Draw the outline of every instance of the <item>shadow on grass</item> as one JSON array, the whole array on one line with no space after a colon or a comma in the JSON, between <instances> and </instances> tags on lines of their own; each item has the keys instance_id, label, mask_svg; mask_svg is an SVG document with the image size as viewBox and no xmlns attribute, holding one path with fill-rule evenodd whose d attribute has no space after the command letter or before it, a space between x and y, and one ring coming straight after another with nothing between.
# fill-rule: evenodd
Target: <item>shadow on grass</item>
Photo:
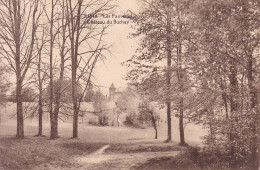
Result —
<instances>
[{"instance_id":1,"label":"shadow on grass","mask_svg":"<svg viewBox=\"0 0 260 170\"><path fill-rule=\"evenodd\" d=\"M74 169L78 166L75 162L71 161L72 157L77 155L88 154L98 149L104 145L101 143L96 144L88 143L61 138L54 140L49 140L49 138L27 137L22 140L21 139L17 139L13 137L0 137L0 167L7 169L38 169L39 166L47 167L51 167L55 166L60 168L64 167L65 168L70 168Z\"/></svg>"},{"instance_id":2,"label":"shadow on grass","mask_svg":"<svg viewBox=\"0 0 260 170\"><path fill-rule=\"evenodd\" d=\"M137 144L131 143L132 144L123 143L120 143L116 144L112 144L106 151L106 153L131 153L148 152L161 152L178 151L183 151L187 149L185 147L177 146L173 144L171 145L162 143L160 144L141 143L135 143Z\"/></svg>"}]
</instances>

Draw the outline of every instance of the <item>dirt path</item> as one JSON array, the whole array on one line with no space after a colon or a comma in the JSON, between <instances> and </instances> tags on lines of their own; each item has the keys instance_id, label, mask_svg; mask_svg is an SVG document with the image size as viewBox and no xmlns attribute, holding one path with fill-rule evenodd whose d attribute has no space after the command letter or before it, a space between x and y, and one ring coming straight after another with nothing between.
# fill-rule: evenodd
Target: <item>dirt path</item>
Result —
<instances>
[{"instance_id":1,"label":"dirt path","mask_svg":"<svg viewBox=\"0 0 260 170\"><path fill-rule=\"evenodd\" d=\"M98 155L103 154L108 147L110 147L110 145L106 145L104 146L95 152L91 154L93 155Z\"/></svg>"},{"instance_id":2,"label":"dirt path","mask_svg":"<svg viewBox=\"0 0 260 170\"><path fill-rule=\"evenodd\" d=\"M108 145L106 145L104 146L98 150L91 154L86 156L77 157L75 158L76 162L80 164L80 165L91 164L97 164L105 161L109 159L109 157L104 157L103 154L105 150L110 146Z\"/></svg>"},{"instance_id":3,"label":"dirt path","mask_svg":"<svg viewBox=\"0 0 260 170\"><path fill-rule=\"evenodd\" d=\"M119 170L126 169L133 169L133 167L137 165L145 162L150 159L158 157L169 156L174 156L180 153L180 151L157 152L146 152L122 154L116 153L115 154L111 153L104 153L105 151L109 146L110 145L106 145L102 147L102 148L95 152L91 154L86 156L76 157L75 160L79 165L78 169L89 169L93 170L110 169L117 169L115 170L121 169Z\"/></svg>"}]
</instances>

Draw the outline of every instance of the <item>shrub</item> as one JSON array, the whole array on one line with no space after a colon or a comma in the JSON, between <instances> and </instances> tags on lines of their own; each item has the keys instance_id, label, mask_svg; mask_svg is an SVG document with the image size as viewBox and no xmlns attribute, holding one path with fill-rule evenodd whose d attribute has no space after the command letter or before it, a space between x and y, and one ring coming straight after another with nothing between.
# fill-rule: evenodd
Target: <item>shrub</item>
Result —
<instances>
[{"instance_id":1,"label":"shrub","mask_svg":"<svg viewBox=\"0 0 260 170\"><path fill-rule=\"evenodd\" d=\"M93 119L90 119L88 123L88 124L95 125L99 125L96 123L98 122Z\"/></svg>"},{"instance_id":2,"label":"shrub","mask_svg":"<svg viewBox=\"0 0 260 170\"><path fill-rule=\"evenodd\" d=\"M101 115L98 117L99 123L99 125L104 126L108 126L108 117L105 115Z\"/></svg>"},{"instance_id":3,"label":"shrub","mask_svg":"<svg viewBox=\"0 0 260 170\"><path fill-rule=\"evenodd\" d=\"M188 147L187 151L186 151L178 156L176 158L176 163L178 167L189 169L217 169L215 170L222 169L229 169L229 162L228 158L227 153L219 150L214 150L205 148L202 150L201 148L197 147Z\"/></svg>"},{"instance_id":4,"label":"shrub","mask_svg":"<svg viewBox=\"0 0 260 170\"><path fill-rule=\"evenodd\" d=\"M131 115L126 116L126 118L124 122L125 125L130 127L139 128L145 128L141 125L140 124L139 122L136 118L136 117L130 114Z\"/></svg>"},{"instance_id":5,"label":"shrub","mask_svg":"<svg viewBox=\"0 0 260 170\"><path fill-rule=\"evenodd\" d=\"M133 121L134 122L131 116L126 116L126 118L124 124L127 126L133 126L134 125Z\"/></svg>"}]
</instances>

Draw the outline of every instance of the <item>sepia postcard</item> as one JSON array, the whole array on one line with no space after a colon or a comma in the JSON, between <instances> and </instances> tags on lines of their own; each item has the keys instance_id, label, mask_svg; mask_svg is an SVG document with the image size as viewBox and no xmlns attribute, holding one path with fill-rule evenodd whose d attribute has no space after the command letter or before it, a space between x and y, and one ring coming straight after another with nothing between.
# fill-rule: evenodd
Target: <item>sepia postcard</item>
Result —
<instances>
[{"instance_id":1,"label":"sepia postcard","mask_svg":"<svg viewBox=\"0 0 260 170\"><path fill-rule=\"evenodd\" d=\"M260 55L260 0L20 0L0 0L0 170L143 170L260 170Z\"/></svg>"}]
</instances>

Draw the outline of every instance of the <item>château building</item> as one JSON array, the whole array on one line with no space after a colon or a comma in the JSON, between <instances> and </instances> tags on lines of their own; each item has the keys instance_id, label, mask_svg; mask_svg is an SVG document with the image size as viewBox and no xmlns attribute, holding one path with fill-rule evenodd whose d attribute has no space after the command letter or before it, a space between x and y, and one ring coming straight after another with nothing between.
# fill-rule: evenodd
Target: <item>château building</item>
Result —
<instances>
[{"instance_id":1,"label":"ch\u00e2teau building","mask_svg":"<svg viewBox=\"0 0 260 170\"><path fill-rule=\"evenodd\" d=\"M113 102L117 102L116 101L120 93L115 87L113 83L112 83L109 89L109 101Z\"/></svg>"}]
</instances>

